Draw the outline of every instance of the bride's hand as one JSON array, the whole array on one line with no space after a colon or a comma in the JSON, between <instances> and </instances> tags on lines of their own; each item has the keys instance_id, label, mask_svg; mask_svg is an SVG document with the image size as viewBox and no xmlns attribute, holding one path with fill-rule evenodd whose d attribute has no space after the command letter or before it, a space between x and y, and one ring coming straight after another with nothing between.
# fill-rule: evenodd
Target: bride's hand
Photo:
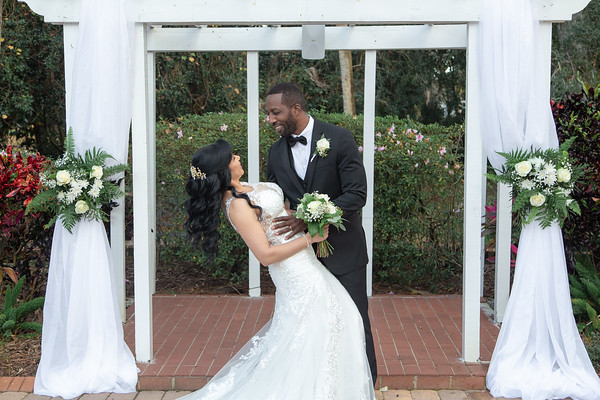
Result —
<instances>
[{"instance_id":1,"label":"bride's hand","mask_svg":"<svg viewBox=\"0 0 600 400\"><path fill-rule=\"evenodd\" d=\"M324 226L324 232L323 236L317 234L316 236L312 237L311 238L310 234L307 234L311 243L318 243L323 241L327 239L328 237L329 228L329 224L328 224Z\"/></svg>"}]
</instances>

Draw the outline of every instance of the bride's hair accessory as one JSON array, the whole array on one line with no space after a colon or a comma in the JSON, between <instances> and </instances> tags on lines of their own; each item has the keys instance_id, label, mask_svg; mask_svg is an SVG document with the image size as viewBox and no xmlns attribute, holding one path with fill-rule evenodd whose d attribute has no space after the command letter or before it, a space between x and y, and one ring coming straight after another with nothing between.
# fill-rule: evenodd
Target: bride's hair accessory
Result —
<instances>
[{"instance_id":1,"label":"bride's hair accessory","mask_svg":"<svg viewBox=\"0 0 600 400\"><path fill-rule=\"evenodd\" d=\"M203 172L198 168L192 165L190 168L190 171L192 178L197 179L205 180L207 176L206 177L206 173Z\"/></svg>"}]
</instances>

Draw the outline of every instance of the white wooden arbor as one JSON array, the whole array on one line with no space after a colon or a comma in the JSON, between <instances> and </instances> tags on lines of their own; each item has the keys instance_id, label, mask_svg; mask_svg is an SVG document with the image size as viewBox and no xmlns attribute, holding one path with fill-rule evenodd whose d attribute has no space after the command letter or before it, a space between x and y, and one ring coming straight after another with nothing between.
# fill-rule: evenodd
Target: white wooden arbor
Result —
<instances>
[{"instance_id":1,"label":"white wooden arbor","mask_svg":"<svg viewBox=\"0 0 600 400\"><path fill-rule=\"evenodd\" d=\"M255 183L259 175L259 78L258 56L260 51L310 51L311 46L322 46L327 50L358 50L366 52L365 68L363 154L368 180L368 200L363 212L363 222L371 260L373 235L374 137L376 64L377 49L466 49L467 58L463 265L463 360L473 362L479 359L480 299L483 254L481 228L485 190L486 158L483 151L480 127L478 60L478 28L480 0L369 0L303 0L286 4L275 0L131 0L135 25L133 116L132 124L134 215L135 332L136 360L149 362L153 357L152 296L155 280L155 53L163 51L247 51L248 180ZM44 16L46 22L64 25L66 86L68 110L74 52L77 41L80 0L21 0L27 2L33 11ZM509 292L510 244L510 201L507 187L498 189L498 208L495 311L497 321L501 321ZM550 90L551 23L572 19L573 14L582 10L591 0L537 0L540 21L540 37L543 43L548 99ZM120 206L112 214L111 239L122 308L124 316L124 209ZM257 261L251 257L250 276L250 296L260 295ZM368 266L368 282L371 287L371 265Z\"/></svg>"}]
</instances>

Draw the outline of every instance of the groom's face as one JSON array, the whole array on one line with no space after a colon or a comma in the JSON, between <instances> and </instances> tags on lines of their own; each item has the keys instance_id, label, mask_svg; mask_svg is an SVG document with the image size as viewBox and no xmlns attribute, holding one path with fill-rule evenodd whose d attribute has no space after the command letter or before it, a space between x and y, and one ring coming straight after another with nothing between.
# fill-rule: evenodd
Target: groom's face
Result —
<instances>
[{"instance_id":1,"label":"groom's face","mask_svg":"<svg viewBox=\"0 0 600 400\"><path fill-rule=\"evenodd\" d=\"M299 106L297 105L290 107L282 103L282 94L272 94L266 97L265 108L270 122L274 128L281 136L286 137L297 133L297 120L295 114L298 112Z\"/></svg>"}]
</instances>

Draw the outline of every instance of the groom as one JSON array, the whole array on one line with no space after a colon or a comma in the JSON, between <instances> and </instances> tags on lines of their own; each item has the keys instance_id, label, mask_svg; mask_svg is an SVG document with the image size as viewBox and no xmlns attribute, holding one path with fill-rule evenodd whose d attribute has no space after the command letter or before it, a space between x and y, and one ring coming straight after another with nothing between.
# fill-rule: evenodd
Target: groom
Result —
<instances>
[{"instance_id":1,"label":"groom","mask_svg":"<svg viewBox=\"0 0 600 400\"><path fill-rule=\"evenodd\" d=\"M365 206L367 189L365 170L355 140L350 132L342 128L314 119L306 113L304 97L300 89L289 83L282 83L271 88L267 95L265 106L270 122L282 137L270 147L267 165L267 177L268 181L277 183L282 189L291 209L295 209L300 199L304 194L316 191L328 195L333 202L343 210L345 231L330 228L328 240L334 249L332 254L320 260L336 277L347 290L358 308L364 324L367 355L374 383L377 379L377 370L373 340L368 313L368 300L366 292L366 266L368 259L364 232L358 212ZM289 237L306 229L306 224L292 216L276 218L274 227Z\"/></svg>"}]
</instances>

